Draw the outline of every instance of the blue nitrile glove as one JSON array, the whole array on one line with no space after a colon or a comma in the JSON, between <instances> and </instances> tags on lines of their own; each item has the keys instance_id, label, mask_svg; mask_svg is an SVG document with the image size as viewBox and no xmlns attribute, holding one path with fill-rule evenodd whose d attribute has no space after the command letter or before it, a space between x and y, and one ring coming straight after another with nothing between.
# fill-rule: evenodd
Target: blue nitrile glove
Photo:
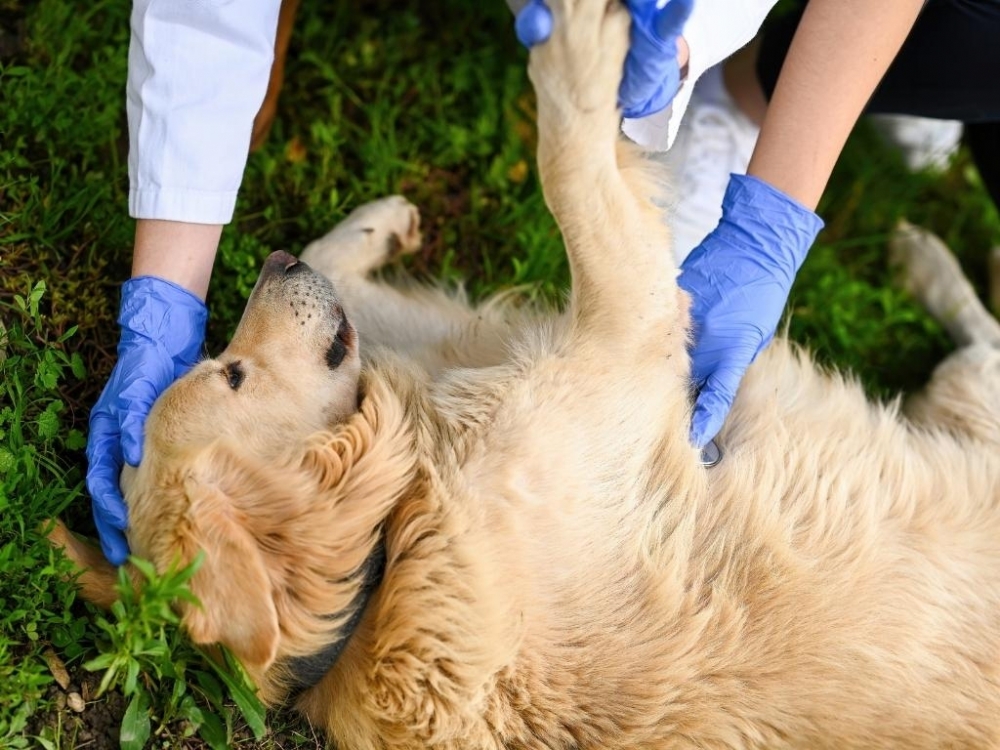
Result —
<instances>
[{"instance_id":1,"label":"blue nitrile glove","mask_svg":"<svg viewBox=\"0 0 1000 750\"><path fill-rule=\"evenodd\" d=\"M657 7L659 0L624 0L631 15L630 48L625 60L623 76L619 91L619 104L625 117L633 118L646 116L664 109L670 104L680 87L681 72L677 62L677 43L695 0L668 0L663 7ZM551 12L543 0L530 0L516 15L515 29L518 40L528 48L545 41L551 34L553 22Z\"/></svg>"},{"instance_id":2,"label":"blue nitrile glove","mask_svg":"<svg viewBox=\"0 0 1000 750\"><path fill-rule=\"evenodd\" d=\"M108 382L91 413L87 450L88 466L86 481L92 497L94 518L105 556L115 565L124 564L129 551L124 532L128 524L127 509L120 491L119 478L124 461L135 467L141 461L144 423L154 401L172 382L190 369L198 361L205 335L207 309L202 301L182 287L161 279L147 276L131 279L123 285L118 322L121 328L117 362Z\"/></svg>"},{"instance_id":3,"label":"blue nitrile glove","mask_svg":"<svg viewBox=\"0 0 1000 750\"><path fill-rule=\"evenodd\" d=\"M681 85L681 71L677 61L679 39L694 4L694 0L668 0L663 7L657 7L657 0L624 0L631 14L630 47L625 61L623 78L619 90L619 102L624 118L639 118L659 112L671 104Z\"/></svg>"},{"instance_id":4,"label":"blue nitrile glove","mask_svg":"<svg viewBox=\"0 0 1000 750\"><path fill-rule=\"evenodd\" d=\"M696 401L691 430L691 442L700 449L719 432L732 405L743 374L762 349L771 341L785 306L793 280L824 222L813 212L759 178L733 174L730 179L722 205L723 213L718 227L683 261L679 283L691 296L695 343L692 350L692 375L699 392Z\"/></svg>"},{"instance_id":5,"label":"blue nitrile glove","mask_svg":"<svg viewBox=\"0 0 1000 750\"><path fill-rule=\"evenodd\" d=\"M530 48L547 40L551 34L553 25L553 20L551 12L544 0L529 0L518 12L515 17L515 31L517 38L524 47Z\"/></svg>"}]
</instances>

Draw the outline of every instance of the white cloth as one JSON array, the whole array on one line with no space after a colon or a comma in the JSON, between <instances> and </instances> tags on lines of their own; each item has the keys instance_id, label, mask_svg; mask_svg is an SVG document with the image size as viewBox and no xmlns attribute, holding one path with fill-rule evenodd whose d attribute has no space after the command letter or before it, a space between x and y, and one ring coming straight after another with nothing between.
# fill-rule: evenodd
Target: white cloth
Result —
<instances>
[{"instance_id":1,"label":"white cloth","mask_svg":"<svg viewBox=\"0 0 1000 750\"><path fill-rule=\"evenodd\" d=\"M777 0L695 0L691 15L684 28L683 34L690 51L687 76L670 107L662 111L643 118L623 119L622 130L630 139L649 150L667 151L673 143L696 82L705 71L724 60L751 41Z\"/></svg>"},{"instance_id":2,"label":"white cloth","mask_svg":"<svg viewBox=\"0 0 1000 750\"><path fill-rule=\"evenodd\" d=\"M130 139L129 170L130 183L129 212L134 218L161 219L221 225L231 220L248 153L253 121L266 92L273 56L280 0L134 0L128 63L127 106Z\"/></svg>"}]
</instances>

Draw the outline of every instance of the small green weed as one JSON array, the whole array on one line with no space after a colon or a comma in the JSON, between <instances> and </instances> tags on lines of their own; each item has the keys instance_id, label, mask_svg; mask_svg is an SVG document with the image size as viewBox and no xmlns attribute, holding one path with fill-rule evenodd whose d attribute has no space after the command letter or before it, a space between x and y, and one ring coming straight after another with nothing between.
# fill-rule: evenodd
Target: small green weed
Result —
<instances>
[{"instance_id":1,"label":"small green weed","mask_svg":"<svg viewBox=\"0 0 1000 750\"><path fill-rule=\"evenodd\" d=\"M140 587L135 587L123 568L119 569L118 591L121 597L112 607L110 619L100 614L96 619L96 626L107 640L100 655L84 664L87 670L103 672L97 695L118 687L129 702L122 719L120 741L123 750L141 750L152 737L174 743L197 734L214 750L225 750L233 745L233 713L226 700L231 697L256 738L261 739L265 735L264 709L235 660L224 652L222 664L206 658L184 638L173 604L180 601L199 607L187 584L202 562L200 557L187 566L158 575L150 563L137 558L130 559L145 579Z\"/></svg>"}]
</instances>

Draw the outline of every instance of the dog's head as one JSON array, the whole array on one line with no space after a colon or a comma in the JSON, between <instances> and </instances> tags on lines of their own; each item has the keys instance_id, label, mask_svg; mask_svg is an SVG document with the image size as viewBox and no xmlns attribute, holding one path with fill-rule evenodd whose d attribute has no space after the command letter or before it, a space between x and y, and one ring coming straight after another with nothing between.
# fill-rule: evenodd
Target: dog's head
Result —
<instances>
[{"instance_id":1,"label":"dog's head","mask_svg":"<svg viewBox=\"0 0 1000 750\"><path fill-rule=\"evenodd\" d=\"M260 457L279 454L291 442L340 422L357 409L360 364L356 334L337 299L332 283L287 253L275 252L267 259L229 347L217 358L203 361L161 395L150 413L146 431L147 447L155 456L224 440L236 441Z\"/></svg>"},{"instance_id":2,"label":"dog's head","mask_svg":"<svg viewBox=\"0 0 1000 750\"><path fill-rule=\"evenodd\" d=\"M329 281L283 252L269 257L230 345L219 357L201 362L160 396L148 417L142 464L123 473L122 484L130 515L129 540L133 553L152 561L159 570L192 561L201 551L205 559L190 585L203 606L183 606L183 622L195 643L222 643L237 656L260 685L266 672L287 657L304 656L320 649L347 617L364 566L376 545L380 525L408 483L413 462L398 401L376 383L361 394L357 337Z\"/></svg>"}]
</instances>

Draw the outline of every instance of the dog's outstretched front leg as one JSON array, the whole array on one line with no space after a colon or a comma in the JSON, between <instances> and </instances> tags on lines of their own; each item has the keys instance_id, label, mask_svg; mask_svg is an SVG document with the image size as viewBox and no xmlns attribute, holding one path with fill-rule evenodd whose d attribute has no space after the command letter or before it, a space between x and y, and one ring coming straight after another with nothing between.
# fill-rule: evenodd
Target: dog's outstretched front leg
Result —
<instances>
[{"instance_id":1,"label":"dog's outstretched front leg","mask_svg":"<svg viewBox=\"0 0 1000 750\"><path fill-rule=\"evenodd\" d=\"M655 191L641 157L620 141L617 94L628 44L630 15L619 2L603 0L552 0L553 30L550 40L532 49L529 73L537 93L539 137L538 158L545 198L562 231L573 275L572 310L577 329L588 337L600 337L603 346L652 348L658 353L683 348L683 336L668 336L684 327L678 311L678 294L667 232L651 199Z\"/></svg>"},{"instance_id":2,"label":"dog's outstretched front leg","mask_svg":"<svg viewBox=\"0 0 1000 750\"><path fill-rule=\"evenodd\" d=\"M420 217L417 208L401 196L395 195L368 203L357 208L345 219L324 236L310 243L299 258L335 282L350 277L363 278L402 255L416 251L420 245Z\"/></svg>"},{"instance_id":3,"label":"dog's outstretched front leg","mask_svg":"<svg viewBox=\"0 0 1000 750\"><path fill-rule=\"evenodd\" d=\"M500 310L475 310L460 295L447 295L441 290L409 283L391 284L373 277L374 272L406 253L414 252L420 244L419 215L416 207L400 196L392 196L360 206L323 237L311 243L299 257L315 270L327 276L336 286L348 317L359 332L363 354L367 355L373 344L383 346L417 359L431 374L450 366L478 367L498 364L509 356L510 324Z\"/></svg>"}]
</instances>

